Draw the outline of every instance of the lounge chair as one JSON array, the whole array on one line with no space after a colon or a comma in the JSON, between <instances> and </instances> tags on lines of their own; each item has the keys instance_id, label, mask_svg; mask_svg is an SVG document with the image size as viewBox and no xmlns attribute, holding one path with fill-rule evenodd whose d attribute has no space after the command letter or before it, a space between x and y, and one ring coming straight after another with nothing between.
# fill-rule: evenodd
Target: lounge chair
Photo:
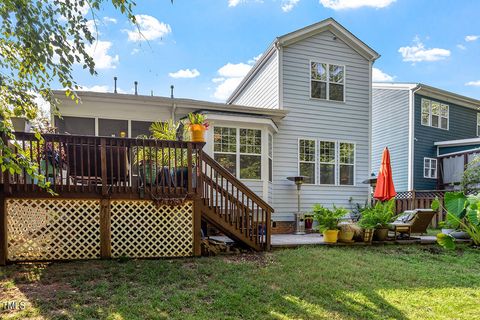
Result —
<instances>
[{"instance_id":1,"label":"lounge chair","mask_svg":"<svg viewBox=\"0 0 480 320\"><path fill-rule=\"evenodd\" d=\"M409 239L412 234L423 234L427 232L427 229L436 213L436 211L429 209L416 209L412 210L406 211L400 216L392 223L390 224L390 228L395 234L395 240L397 239L397 235L402 234L408 234Z\"/></svg>"}]
</instances>

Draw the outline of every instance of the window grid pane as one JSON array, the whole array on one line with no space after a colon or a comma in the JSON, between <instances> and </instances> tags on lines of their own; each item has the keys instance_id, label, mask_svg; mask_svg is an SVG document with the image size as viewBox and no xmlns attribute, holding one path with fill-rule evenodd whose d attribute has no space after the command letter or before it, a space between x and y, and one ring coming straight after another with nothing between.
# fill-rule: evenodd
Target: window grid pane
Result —
<instances>
[{"instance_id":1,"label":"window grid pane","mask_svg":"<svg viewBox=\"0 0 480 320\"><path fill-rule=\"evenodd\" d=\"M345 67L338 65L331 65L323 63L311 62L310 70L311 74L311 97L321 99L336 101L344 101L345 86L344 88L345 80Z\"/></svg>"},{"instance_id":2,"label":"window grid pane","mask_svg":"<svg viewBox=\"0 0 480 320\"><path fill-rule=\"evenodd\" d=\"M444 129L444 130L448 130L449 122L449 105L440 103L440 102L433 101L426 99L422 99L421 106L421 124L427 126Z\"/></svg>"},{"instance_id":3,"label":"window grid pane","mask_svg":"<svg viewBox=\"0 0 480 320\"><path fill-rule=\"evenodd\" d=\"M316 154L315 147L315 140L300 140L299 143L300 144L299 151L299 157L300 161L305 162L315 162L315 152Z\"/></svg>"},{"instance_id":4,"label":"window grid pane","mask_svg":"<svg viewBox=\"0 0 480 320\"><path fill-rule=\"evenodd\" d=\"M320 162L323 163L334 163L335 161L335 142L320 141Z\"/></svg>"},{"instance_id":5,"label":"window grid pane","mask_svg":"<svg viewBox=\"0 0 480 320\"><path fill-rule=\"evenodd\" d=\"M310 184L315 184L316 182L315 172L316 152L316 140L307 140L303 139L299 141L299 175L305 176L305 183Z\"/></svg>"},{"instance_id":6,"label":"window grid pane","mask_svg":"<svg viewBox=\"0 0 480 320\"><path fill-rule=\"evenodd\" d=\"M261 130L251 129L240 129L240 153L249 154L261 154Z\"/></svg>"},{"instance_id":7,"label":"window grid pane","mask_svg":"<svg viewBox=\"0 0 480 320\"><path fill-rule=\"evenodd\" d=\"M236 153L236 128L218 127L214 127L214 152L232 153Z\"/></svg>"},{"instance_id":8,"label":"window grid pane","mask_svg":"<svg viewBox=\"0 0 480 320\"><path fill-rule=\"evenodd\" d=\"M320 141L320 163L319 167L320 171L320 184L329 184L333 185L336 184L336 164L335 166L336 158L336 143L328 141Z\"/></svg>"}]
</instances>

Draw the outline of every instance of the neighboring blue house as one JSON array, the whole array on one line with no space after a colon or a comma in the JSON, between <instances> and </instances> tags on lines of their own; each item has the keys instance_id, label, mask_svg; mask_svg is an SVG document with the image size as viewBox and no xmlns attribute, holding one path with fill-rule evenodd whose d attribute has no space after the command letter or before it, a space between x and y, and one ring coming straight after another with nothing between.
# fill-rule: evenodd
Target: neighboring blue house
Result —
<instances>
[{"instance_id":1,"label":"neighboring blue house","mask_svg":"<svg viewBox=\"0 0 480 320\"><path fill-rule=\"evenodd\" d=\"M480 142L480 101L419 83L374 83L372 94L373 109L372 120L372 168L376 174L380 166L382 149L388 146L391 154L393 177L397 191L418 190L432 190L445 187L459 182L465 165L473 159L473 155L479 152ZM470 152L470 156L463 155Z\"/></svg>"}]
</instances>

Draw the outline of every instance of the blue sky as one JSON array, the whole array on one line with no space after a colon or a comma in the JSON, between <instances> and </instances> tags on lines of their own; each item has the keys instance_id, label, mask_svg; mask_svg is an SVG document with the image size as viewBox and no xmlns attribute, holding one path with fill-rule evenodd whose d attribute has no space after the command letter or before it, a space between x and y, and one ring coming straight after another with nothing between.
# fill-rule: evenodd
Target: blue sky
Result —
<instances>
[{"instance_id":1,"label":"blue sky","mask_svg":"<svg viewBox=\"0 0 480 320\"><path fill-rule=\"evenodd\" d=\"M78 82L87 89L98 91L113 91L113 76L118 76L118 86L122 92L132 92L134 80L139 81L139 94L149 94L153 89L154 95L169 96L170 84L175 85L175 97L217 101L225 99L259 56L276 37L332 16L359 38L382 55L375 63L374 75L381 80L392 80L400 82L420 82L480 99L480 1L414 0L196 0L183 1L175 0L173 6L169 0L139 0L136 10L144 37L139 36L132 25L122 15L108 6L96 15L100 41L90 49L97 64L98 77L92 77L79 68L74 72ZM86 18L92 19L91 12L86 12Z\"/></svg>"}]
</instances>

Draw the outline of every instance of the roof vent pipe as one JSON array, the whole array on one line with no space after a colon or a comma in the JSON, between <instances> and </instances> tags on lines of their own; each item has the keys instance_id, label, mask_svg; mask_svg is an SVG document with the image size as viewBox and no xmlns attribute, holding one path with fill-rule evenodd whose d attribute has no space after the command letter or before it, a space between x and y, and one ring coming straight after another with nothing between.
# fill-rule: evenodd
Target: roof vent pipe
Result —
<instances>
[{"instance_id":1,"label":"roof vent pipe","mask_svg":"<svg viewBox=\"0 0 480 320\"><path fill-rule=\"evenodd\" d=\"M134 81L135 93L135 95L138 95L138 81Z\"/></svg>"},{"instance_id":2,"label":"roof vent pipe","mask_svg":"<svg viewBox=\"0 0 480 320\"><path fill-rule=\"evenodd\" d=\"M114 93L117 93L117 78L115 75L114 80Z\"/></svg>"},{"instance_id":3,"label":"roof vent pipe","mask_svg":"<svg viewBox=\"0 0 480 320\"><path fill-rule=\"evenodd\" d=\"M174 85L172 85L170 86L171 92L171 97L173 100L174 96Z\"/></svg>"}]
</instances>

